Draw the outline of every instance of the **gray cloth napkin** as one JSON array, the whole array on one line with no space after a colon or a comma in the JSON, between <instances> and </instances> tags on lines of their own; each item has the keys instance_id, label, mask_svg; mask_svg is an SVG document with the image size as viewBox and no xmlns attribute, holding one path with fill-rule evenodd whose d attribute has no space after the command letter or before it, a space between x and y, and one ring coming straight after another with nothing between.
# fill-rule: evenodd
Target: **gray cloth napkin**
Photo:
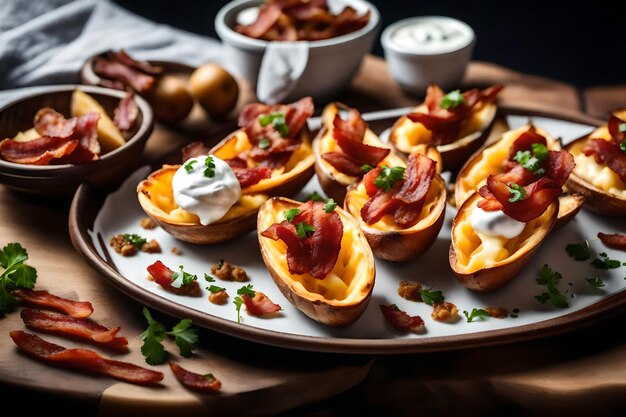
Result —
<instances>
[{"instance_id":1,"label":"gray cloth napkin","mask_svg":"<svg viewBox=\"0 0 626 417\"><path fill-rule=\"evenodd\" d=\"M37 86L56 84L71 84L80 82L79 71L84 61L90 56L107 50L124 48L132 56L142 60L174 60L196 66L214 60L229 69L227 63L220 61L222 47L217 40L193 34L165 25L155 23L134 14L106 0L0 0L0 106L17 97L37 90Z\"/></svg>"}]
</instances>

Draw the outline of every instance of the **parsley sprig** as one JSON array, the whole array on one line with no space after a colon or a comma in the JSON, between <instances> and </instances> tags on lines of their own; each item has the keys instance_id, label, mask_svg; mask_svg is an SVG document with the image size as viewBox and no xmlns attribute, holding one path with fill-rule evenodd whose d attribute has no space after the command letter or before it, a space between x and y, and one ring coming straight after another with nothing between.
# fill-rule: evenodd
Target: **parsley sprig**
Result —
<instances>
[{"instance_id":1,"label":"parsley sprig","mask_svg":"<svg viewBox=\"0 0 626 417\"><path fill-rule=\"evenodd\" d=\"M289 222L291 222L296 216L300 214L300 210L297 208L291 208L293 209L288 209L283 211L283 217Z\"/></svg>"},{"instance_id":2,"label":"parsley sprig","mask_svg":"<svg viewBox=\"0 0 626 417\"><path fill-rule=\"evenodd\" d=\"M334 200L333 198L330 198L324 206L324 210L326 213L330 213L334 211L337 206L337 204Z\"/></svg>"},{"instance_id":3,"label":"parsley sprig","mask_svg":"<svg viewBox=\"0 0 626 417\"><path fill-rule=\"evenodd\" d=\"M266 149L270 147L271 143L269 139L267 138L262 138L258 143L258 147L261 149Z\"/></svg>"},{"instance_id":4,"label":"parsley sprig","mask_svg":"<svg viewBox=\"0 0 626 417\"><path fill-rule=\"evenodd\" d=\"M0 315L13 309L17 303L17 299L11 295L11 291L19 288L28 289L32 289L35 285L37 277L37 273L36 269L26 264L28 257L27 251L18 243L10 243L0 250L0 266L5 269L0 275Z\"/></svg>"},{"instance_id":5,"label":"parsley sprig","mask_svg":"<svg viewBox=\"0 0 626 417\"><path fill-rule=\"evenodd\" d=\"M605 286L605 284L603 280L601 278L597 277L593 277L591 278L587 278L586 281L589 286L593 288L598 289Z\"/></svg>"},{"instance_id":6,"label":"parsley sprig","mask_svg":"<svg viewBox=\"0 0 626 417\"><path fill-rule=\"evenodd\" d=\"M296 225L296 231L298 236L303 239L307 237L311 234L315 232L315 228L313 226L306 222L301 222Z\"/></svg>"},{"instance_id":7,"label":"parsley sprig","mask_svg":"<svg viewBox=\"0 0 626 417\"><path fill-rule=\"evenodd\" d=\"M603 270L614 269L621 267L621 262L618 260L612 259L608 257L607 253L603 252L599 254L600 258L596 258L590 263L594 268Z\"/></svg>"},{"instance_id":8,"label":"parsley sprig","mask_svg":"<svg viewBox=\"0 0 626 417\"><path fill-rule=\"evenodd\" d=\"M471 312L469 314L467 310L462 311L464 312L463 313L466 318L466 322L469 323L473 322L475 320L479 319L483 320L489 317L489 315L487 311L483 309L477 308L473 308Z\"/></svg>"},{"instance_id":9,"label":"parsley sprig","mask_svg":"<svg viewBox=\"0 0 626 417\"><path fill-rule=\"evenodd\" d=\"M259 122L262 127L266 127L271 123L274 127L280 134L282 137L286 137L289 133L289 127L286 122L285 113L271 113L269 114L264 114L259 116Z\"/></svg>"},{"instance_id":10,"label":"parsley sprig","mask_svg":"<svg viewBox=\"0 0 626 417\"><path fill-rule=\"evenodd\" d=\"M419 290L420 295L425 304L432 305L435 303L440 303L444 302L445 298L443 295L442 291L436 290L438 291L433 291L431 287L427 289L423 289Z\"/></svg>"},{"instance_id":11,"label":"parsley sprig","mask_svg":"<svg viewBox=\"0 0 626 417\"><path fill-rule=\"evenodd\" d=\"M187 357L191 356L198 341L198 334L197 329L193 328L191 319L184 319L178 322L169 332L163 324L155 320L148 309L144 306L143 314L147 321L148 327L139 336L144 342L140 350L144 356L147 363L151 365L158 365L164 363L169 355L162 343L166 335L173 337L175 344L179 347L179 352L183 357Z\"/></svg>"},{"instance_id":12,"label":"parsley sprig","mask_svg":"<svg viewBox=\"0 0 626 417\"><path fill-rule=\"evenodd\" d=\"M545 263L540 271L539 276L536 280L538 284L546 286L546 291L536 296L534 298L542 304L549 302L554 306L558 308L566 308L570 306L565 295L561 293L557 287L562 277L561 273L554 271Z\"/></svg>"},{"instance_id":13,"label":"parsley sprig","mask_svg":"<svg viewBox=\"0 0 626 417\"><path fill-rule=\"evenodd\" d=\"M380 173L374 181L375 186L385 191L390 191L393 187L394 183L403 179L404 178L405 168L400 166L390 167L382 165Z\"/></svg>"},{"instance_id":14,"label":"parsley sprig","mask_svg":"<svg viewBox=\"0 0 626 417\"><path fill-rule=\"evenodd\" d=\"M455 108L465 103L464 97L458 89L450 92L443 96L439 103L439 107L446 110Z\"/></svg>"},{"instance_id":15,"label":"parsley sprig","mask_svg":"<svg viewBox=\"0 0 626 417\"><path fill-rule=\"evenodd\" d=\"M577 261L583 261L589 259L590 255L589 254L589 243L586 239L583 244L575 244L573 243L566 245L565 250L570 257Z\"/></svg>"},{"instance_id":16,"label":"parsley sprig","mask_svg":"<svg viewBox=\"0 0 626 417\"><path fill-rule=\"evenodd\" d=\"M518 202L524 200L526 197L526 190L521 186L515 183L509 182L507 185L509 192L511 196L508 201L511 202Z\"/></svg>"},{"instance_id":17,"label":"parsley sprig","mask_svg":"<svg viewBox=\"0 0 626 417\"><path fill-rule=\"evenodd\" d=\"M527 150L525 151L518 151L512 159L537 176L541 176L545 174L545 169L540 166L546 159L548 154L548 150L546 146L540 143L533 143L531 146L532 152Z\"/></svg>"},{"instance_id":18,"label":"parsley sprig","mask_svg":"<svg viewBox=\"0 0 626 417\"><path fill-rule=\"evenodd\" d=\"M361 166L361 170L366 173L370 171L376 167L373 166L368 164L364 164Z\"/></svg>"},{"instance_id":19,"label":"parsley sprig","mask_svg":"<svg viewBox=\"0 0 626 417\"><path fill-rule=\"evenodd\" d=\"M147 243L147 239L136 234L124 234L123 236L124 240L128 241L129 242L134 246L138 248L139 248L146 243Z\"/></svg>"},{"instance_id":20,"label":"parsley sprig","mask_svg":"<svg viewBox=\"0 0 626 417\"><path fill-rule=\"evenodd\" d=\"M197 276L190 273L184 271L183 265L179 265L179 272L173 272L171 276L172 280L171 286L175 288L179 288L183 285L187 285L192 283L193 281L197 280Z\"/></svg>"},{"instance_id":21,"label":"parsley sprig","mask_svg":"<svg viewBox=\"0 0 626 417\"><path fill-rule=\"evenodd\" d=\"M255 296L255 292L251 283L242 287L237 290L237 297L234 298L233 303L235 305L237 313L237 322L241 324L241 307L244 303L242 295L246 295L252 298Z\"/></svg>"},{"instance_id":22,"label":"parsley sprig","mask_svg":"<svg viewBox=\"0 0 626 417\"><path fill-rule=\"evenodd\" d=\"M209 291L209 292L214 293L220 292L225 290L225 288L214 285L210 285L210 286L205 288ZM207 282L212 283L216 282L215 278L205 273L204 277Z\"/></svg>"}]
</instances>

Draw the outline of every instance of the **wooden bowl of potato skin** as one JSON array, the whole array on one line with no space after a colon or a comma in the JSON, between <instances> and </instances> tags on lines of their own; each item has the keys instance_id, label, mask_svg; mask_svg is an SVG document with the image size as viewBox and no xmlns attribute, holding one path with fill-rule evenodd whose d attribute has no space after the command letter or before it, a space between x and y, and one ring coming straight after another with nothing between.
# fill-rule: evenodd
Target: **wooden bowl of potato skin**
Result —
<instances>
[{"instance_id":1,"label":"wooden bowl of potato skin","mask_svg":"<svg viewBox=\"0 0 626 417\"><path fill-rule=\"evenodd\" d=\"M114 189L139 165L146 142L151 134L154 126L154 118L151 108L145 100L135 95L139 112L135 125L126 135L126 142L116 149L101 155L100 159L82 164L30 165L11 162L0 159L0 181L5 187L28 194L52 197L70 197L81 183L85 182L99 189ZM41 108L50 107L70 118L72 95L75 89L79 89L93 97L104 109L111 118L125 92L102 87L78 85L62 85L49 87L11 102L0 109L0 139L11 138L21 131L25 131L33 127L34 116Z\"/></svg>"}]
</instances>

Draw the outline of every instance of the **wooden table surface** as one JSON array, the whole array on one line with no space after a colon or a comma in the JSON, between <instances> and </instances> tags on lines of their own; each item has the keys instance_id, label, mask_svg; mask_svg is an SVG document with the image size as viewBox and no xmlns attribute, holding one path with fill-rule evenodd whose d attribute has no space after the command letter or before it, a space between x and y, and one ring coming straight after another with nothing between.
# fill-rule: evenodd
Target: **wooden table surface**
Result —
<instances>
[{"instance_id":1,"label":"wooden table surface","mask_svg":"<svg viewBox=\"0 0 626 417\"><path fill-rule=\"evenodd\" d=\"M24 328L18 313L14 312L0 321L0 364L0 396L28 402L31 408L80 411L82 415L134 415L148 412L152 415L275 415L282 412L301 416L379 414L403 416L419 415L482 415L505 412L516 415L621 415L626 411L626 340L623 330L624 312L593 326L563 335L530 342L461 351L373 358L361 356L314 354L257 345L205 330L201 330L201 345L194 357L183 362L188 367L201 373L212 372L222 380L224 389L217 395L195 395L181 387L165 366L158 367L167 375L161 388L147 388L58 369L36 362L19 353L8 336L10 330ZM122 334L130 339L130 352L119 359L143 365L138 336L145 326L140 304L112 289L72 248L67 229L68 202L28 198L0 188L0 245L17 241L29 250L29 263L38 269L39 276L37 286L71 298L90 300L95 308L94 319L108 326L122 325ZM469 67L465 82L467 86L503 83L506 87L501 98L503 104L575 115L588 107L594 116L603 116L607 110L626 105L626 94L616 98L616 90L605 87L582 92L567 84L521 74L487 63L474 62ZM418 104L419 98L405 96L392 81L381 58L368 57L350 88L342 94L341 101L365 111ZM202 123L185 132L158 124L145 150L145 160L151 160L192 140L204 138L224 126ZM67 347L81 344L50 336L43 337ZM156 314L165 324L173 319ZM175 346L167 345L169 352L176 352Z\"/></svg>"}]
</instances>

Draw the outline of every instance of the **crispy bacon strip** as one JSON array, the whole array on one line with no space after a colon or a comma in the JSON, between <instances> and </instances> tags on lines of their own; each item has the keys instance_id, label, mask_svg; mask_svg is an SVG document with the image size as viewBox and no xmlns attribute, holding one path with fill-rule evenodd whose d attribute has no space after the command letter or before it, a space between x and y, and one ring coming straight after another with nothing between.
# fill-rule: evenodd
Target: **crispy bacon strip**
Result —
<instances>
[{"instance_id":1,"label":"crispy bacon strip","mask_svg":"<svg viewBox=\"0 0 626 417\"><path fill-rule=\"evenodd\" d=\"M122 131L128 131L132 129L139 114L139 110L134 96L134 92L128 90L127 93L114 110L114 124Z\"/></svg>"},{"instance_id":2,"label":"crispy bacon strip","mask_svg":"<svg viewBox=\"0 0 626 417\"><path fill-rule=\"evenodd\" d=\"M155 84L156 80L154 76L147 74L132 67L126 65L118 61L112 61L98 55L93 62L93 70L99 77L122 82L125 86L129 86L138 93L144 93L152 88Z\"/></svg>"},{"instance_id":3,"label":"crispy bacon strip","mask_svg":"<svg viewBox=\"0 0 626 417\"><path fill-rule=\"evenodd\" d=\"M117 350L127 350L128 340L124 337L117 337L116 335L122 327L118 326L114 328L110 329L95 322L89 319L83 318L79 319L61 314L31 309L23 309L20 313L21 318L26 326L32 329L54 334L65 336L71 336L90 341L105 347Z\"/></svg>"},{"instance_id":4,"label":"crispy bacon strip","mask_svg":"<svg viewBox=\"0 0 626 417\"><path fill-rule=\"evenodd\" d=\"M77 118L74 117L67 119L61 114L49 107L45 107L38 111L34 118L34 126L37 132L42 136L65 138L70 137L73 133L77 126Z\"/></svg>"},{"instance_id":5,"label":"crispy bacon strip","mask_svg":"<svg viewBox=\"0 0 626 417\"><path fill-rule=\"evenodd\" d=\"M585 145L582 152L587 156L594 156L595 160L598 164L605 164L618 175L621 181L626 182L626 154L617 146L615 146L614 142L610 142L603 139L590 139Z\"/></svg>"},{"instance_id":6,"label":"crispy bacon strip","mask_svg":"<svg viewBox=\"0 0 626 417\"><path fill-rule=\"evenodd\" d=\"M145 61L140 61L136 60L129 55L123 48L118 51L108 51L107 56L110 60L117 61L127 66L135 69L146 74L153 75L160 75L163 71L163 67L155 66Z\"/></svg>"},{"instance_id":7,"label":"crispy bacon strip","mask_svg":"<svg viewBox=\"0 0 626 417\"><path fill-rule=\"evenodd\" d=\"M250 315L257 316L262 316L268 314L272 314L277 312L281 310L281 306L273 302L262 292L256 291L254 297L251 298L250 296L244 294L242 297L247 311Z\"/></svg>"},{"instance_id":8,"label":"crispy bacon strip","mask_svg":"<svg viewBox=\"0 0 626 417\"><path fill-rule=\"evenodd\" d=\"M626 235L617 233L613 234L607 234L600 232L596 235L602 242L605 246L619 250L626 251Z\"/></svg>"},{"instance_id":9,"label":"crispy bacon strip","mask_svg":"<svg viewBox=\"0 0 626 417\"><path fill-rule=\"evenodd\" d=\"M447 144L457 140L462 127L462 123L469 118L486 104L495 100L495 99L504 86L496 85L483 90L474 89L463 92L464 103L452 109L444 109L440 107L440 103L445 94L441 88L435 85L430 85L427 90L425 101L428 111L427 113L415 112L406 115L411 121L423 124L432 134L431 140L433 144L438 145Z\"/></svg>"},{"instance_id":10,"label":"crispy bacon strip","mask_svg":"<svg viewBox=\"0 0 626 417\"><path fill-rule=\"evenodd\" d=\"M62 158L60 162L67 162L75 164L79 164L98 159L101 152L100 144L98 140L97 125L100 118L100 114L96 112L89 112L78 118L76 128L72 136L78 141L78 145L74 152Z\"/></svg>"},{"instance_id":11,"label":"crispy bacon strip","mask_svg":"<svg viewBox=\"0 0 626 417\"><path fill-rule=\"evenodd\" d=\"M51 308L62 312L74 318L85 318L90 316L93 312L93 307L91 303L87 301L77 301L71 300L54 295L44 290L37 290L19 289L12 292L12 294L20 298L21 301L38 306Z\"/></svg>"},{"instance_id":12,"label":"crispy bacon strip","mask_svg":"<svg viewBox=\"0 0 626 417\"><path fill-rule=\"evenodd\" d=\"M333 127L332 134L342 152L331 152L322 155L322 158L340 172L352 176L361 177L364 173L361 167L366 164L373 166L377 165L390 153L390 149L377 147L365 144L363 142L367 128L367 124L363 119L358 111L354 109L350 109L348 119L344 121L339 114L335 115L333 122Z\"/></svg>"},{"instance_id":13,"label":"crispy bacon strip","mask_svg":"<svg viewBox=\"0 0 626 417\"><path fill-rule=\"evenodd\" d=\"M407 332L423 333L425 329L425 325L423 319L419 316L409 316L406 312L399 309L394 303L390 305L379 305L381 312L386 320L394 327L399 330Z\"/></svg>"},{"instance_id":14,"label":"crispy bacon strip","mask_svg":"<svg viewBox=\"0 0 626 417\"><path fill-rule=\"evenodd\" d=\"M274 240L282 240L287 246L287 265L290 273L299 275L307 273L318 279L324 279L333 268L338 258L341 247L341 240L343 236L343 225L339 215L334 211L328 214L324 210L324 203L309 201L298 207L301 213L294 217L292 222L285 221L274 224L260 234L265 237ZM302 222L306 222L314 228L314 232L309 236L302 238L298 237L296 225Z\"/></svg>"},{"instance_id":15,"label":"crispy bacon strip","mask_svg":"<svg viewBox=\"0 0 626 417\"><path fill-rule=\"evenodd\" d=\"M520 134L518 138L514 142L509 152L509 160L513 160L516 155L518 151L532 151L532 144L538 144L547 145L547 139L542 135L536 132L535 126L531 126L528 130Z\"/></svg>"},{"instance_id":16,"label":"crispy bacon strip","mask_svg":"<svg viewBox=\"0 0 626 417\"><path fill-rule=\"evenodd\" d=\"M46 137L48 136L25 142L19 142L12 139L5 139L0 142L0 157L5 160L16 163L35 165L48 165L51 161L59 159L72 153L78 145L78 140L68 137Z\"/></svg>"},{"instance_id":17,"label":"crispy bacon strip","mask_svg":"<svg viewBox=\"0 0 626 417\"><path fill-rule=\"evenodd\" d=\"M361 210L361 216L367 224L373 224L379 221L387 214L394 214L394 222L405 229L417 223L428 192L436 173L436 162L421 154L413 154L409 159L407 168L405 172L405 179L396 182L390 191L379 189L375 184L375 180L381 172L381 168L377 168L367 173L363 180L370 199L366 203Z\"/></svg>"},{"instance_id":18,"label":"crispy bacon strip","mask_svg":"<svg viewBox=\"0 0 626 417\"><path fill-rule=\"evenodd\" d=\"M55 365L84 372L105 375L127 382L142 385L153 385L162 380L164 376L161 372L151 370L129 363L110 359L102 356L97 352L85 349L67 349L61 346L47 342L38 336L17 330L9 332L11 337L16 345L27 354L39 360Z\"/></svg>"},{"instance_id":19,"label":"crispy bacon strip","mask_svg":"<svg viewBox=\"0 0 626 417\"><path fill-rule=\"evenodd\" d=\"M221 381L216 378L211 374L207 374L203 375L189 371L181 366L174 362L169 362L170 368L180 383L187 388L195 391L204 392L214 392L220 390L221 386Z\"/></svg>"},{"instance_id":20,"label":"crispy bacon strip","mask_svg":"<svg viewBox=\"0 0 626 417\"><path fill-rule=\"evenodd\" d=\"M314 112L314 105L311 97L306 97L290 104L278 104L270 106L259 103L252 103L243 108L238 119L239 126L243 128L253 146L247 153L246 158L271 168L281 167L288 161L291 155L300 145L299 133L305 128L307 120ZM287 134L284 138L272 123L262 127L258 116L277 113L283 114L288 128ZM258 146L260 141L268 139L269 146L262 148Z\"/></svg>"}]
</instances>

